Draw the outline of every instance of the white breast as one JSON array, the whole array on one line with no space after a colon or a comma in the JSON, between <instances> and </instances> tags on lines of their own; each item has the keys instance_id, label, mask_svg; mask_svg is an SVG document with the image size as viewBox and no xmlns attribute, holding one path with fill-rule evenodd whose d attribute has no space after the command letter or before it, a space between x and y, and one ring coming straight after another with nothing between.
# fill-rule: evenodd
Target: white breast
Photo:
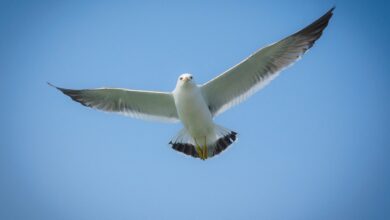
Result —
<instances>
[{"instance_id":1,"label":"white breast","mask_svg":"<svg viewBox=\"0 0 390 220\"><path fill-rule=\"evenodd\" d=\"M197 141L203 141L207 138L207 142L211 141L215 139L214 129L214 125L212 120L212 116L198 86L194 85L193 86L189 86L177 88L173 93L178 114L179 117L182 122L191 136Z\"/></svg>"}]
</instances>

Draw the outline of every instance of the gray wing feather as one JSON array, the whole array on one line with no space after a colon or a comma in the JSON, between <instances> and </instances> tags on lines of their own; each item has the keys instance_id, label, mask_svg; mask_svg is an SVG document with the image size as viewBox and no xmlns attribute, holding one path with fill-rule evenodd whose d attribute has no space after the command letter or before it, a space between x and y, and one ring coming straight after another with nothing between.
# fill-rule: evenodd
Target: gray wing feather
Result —
<instances>
[{"instance_id":1,"label":"gray wing feather","mask_svg":"<svg viewBox=\"0 0 390 220\"><path fill-rule=\"evenodd\" d=\"M203 95L209 106L212 115L215 116L233 106L238 104L263 87L278 75L279 72L292 64L302 56L308 49L312 47L315 41L319 39L333 14L334 7L317 20L305 28L290 36L278 42L261 49L250 56L235 66L220 75L201 86Z\"/></svg>"},{"instance_id":2,"label":"gray wing feather","mask_svg":"<svg viewBox=\"0 0 390 220\"><path fill-rule=\"evenodd\" d=\"M53 86L69 97L85 106L109 112L114 112L124 114L124 115L136 118L156 120L166 122L178 122L178 117L173 97L171 93L149 91L131 90L115 88L110 88L88 89L78 90L61 88Z\"/></svg>"}]
</instances>

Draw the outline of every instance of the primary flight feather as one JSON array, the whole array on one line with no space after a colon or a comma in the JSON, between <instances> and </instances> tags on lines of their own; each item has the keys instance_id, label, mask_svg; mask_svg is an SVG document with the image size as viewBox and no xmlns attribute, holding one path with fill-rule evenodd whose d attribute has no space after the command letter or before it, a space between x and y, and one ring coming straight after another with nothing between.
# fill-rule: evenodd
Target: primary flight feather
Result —
<instances>
[{"instance_id":1,"label":"primary flight feather","mask_svg":"<svg viewBox=\"0 0 390 220\"><path fill-rule=\"evenodd\" d=\"M181 121L184 127L170 143L173 149L188 155L204 160L220 153L236 140L237 133L222 127L213 122L213 117L238 104L260 89L277 76L279 72L296 61L319 39L333 14L334 7L320 18L308 26L292 35L259 50L238 64L203 85L197 85L190 73L182 74L178 79L175 89L171 92L164 92L132 90L117 88L107 88L76 90L56 87L75 101L92 108L110 112L115 112L137 118L171 122Z\"/></svg>"}]
</instances>

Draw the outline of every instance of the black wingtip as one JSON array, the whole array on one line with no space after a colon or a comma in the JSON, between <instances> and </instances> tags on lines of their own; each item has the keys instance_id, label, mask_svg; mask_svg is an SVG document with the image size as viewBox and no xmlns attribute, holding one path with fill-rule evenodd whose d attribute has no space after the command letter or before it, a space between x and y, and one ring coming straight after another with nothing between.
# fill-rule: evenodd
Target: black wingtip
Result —
<instances>
[{"instance_id":1,"label":"black wingtip","mask_svg":"<svg viewBox=\"0 0 390 220\"><path fill-rule=\"evenodd\" d=\"M45 82L50 86L56 88L57 88L57 87L50 83L51 82Z\"/></svg>"},{"instance_id":2,"label":"black wingtip","mask_svg":"<svg viewBox=\"0 0 390 220\"><path fill-rule=\"evenodd\" d=\"M49 82L47 82L48 85L61 91L62 91L62 88L58 87L54 85Z\"/></svg>"},{"instance_id":3,"label":"black wingtip","mask_svg":"<svg viewBox=\"0 0 390 220\"><path fill-rule=\"evenodd\" d=\"M335 4L334 6L331 7L331 10L330 8L324 16L328 16L332 17L333 16L333 12L336 8Z\"/></svg>"},{"instance_id":4,"label":"black wingtip","mask_svg":"<svg viewBox=\"0 0 390 220\"><path fill-rule=\"evenodd\" d=\"M320 17L317 21L322 20L330 20L330 19L333 15L333 11L335 10L336 6L332 6L324 15Z\"/></svg>"},{"instance_id":5,"label":"black wingtip","mask_svg":"<svg viewBox=\"0 0 390 220\"><path fill-rule=\"evenodd\" d=\"M334 6L330 9L323 15L315 21L293 35L291 36L297 36L305 38L310 40L308 46L308 48L305 48L305 51L313 46L314 42L321 37L323 31L327 26L329 22L333 15L333 12L335 8L335 6Z\"/></svg>"},{"instance_id":6,"label":"black wingtip","mask_svg":"<svg viewBox=\"0 0 390 220\"><path fill-rule=\"evenodd\" d=\"M48 85L56 89L57 89L63 93L67 95L66 93L65 93L67 89L66 89L59 87L58 87L54 85L49 82L47 82Z\"/></svg>"}]
</instances>

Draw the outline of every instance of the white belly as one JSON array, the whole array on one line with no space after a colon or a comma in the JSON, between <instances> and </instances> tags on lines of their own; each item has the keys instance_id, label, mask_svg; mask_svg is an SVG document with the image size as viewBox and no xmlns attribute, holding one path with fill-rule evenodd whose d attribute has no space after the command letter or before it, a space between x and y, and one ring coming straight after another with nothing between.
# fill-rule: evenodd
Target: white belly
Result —
<instances>
[{"instance_id":1,"label":"white belly","mask_svg":"<svg viewBox=\"0 0 390 220\"><path fill-rule=\"evenodd\" d=\"M192 137L198 144L205 144L215 141L216 136L214 130L214 125L211 114L197 86L192 88L181 89L175 92L174 97L178 115L188 132Z\"/></svg>"}]
</instances>

